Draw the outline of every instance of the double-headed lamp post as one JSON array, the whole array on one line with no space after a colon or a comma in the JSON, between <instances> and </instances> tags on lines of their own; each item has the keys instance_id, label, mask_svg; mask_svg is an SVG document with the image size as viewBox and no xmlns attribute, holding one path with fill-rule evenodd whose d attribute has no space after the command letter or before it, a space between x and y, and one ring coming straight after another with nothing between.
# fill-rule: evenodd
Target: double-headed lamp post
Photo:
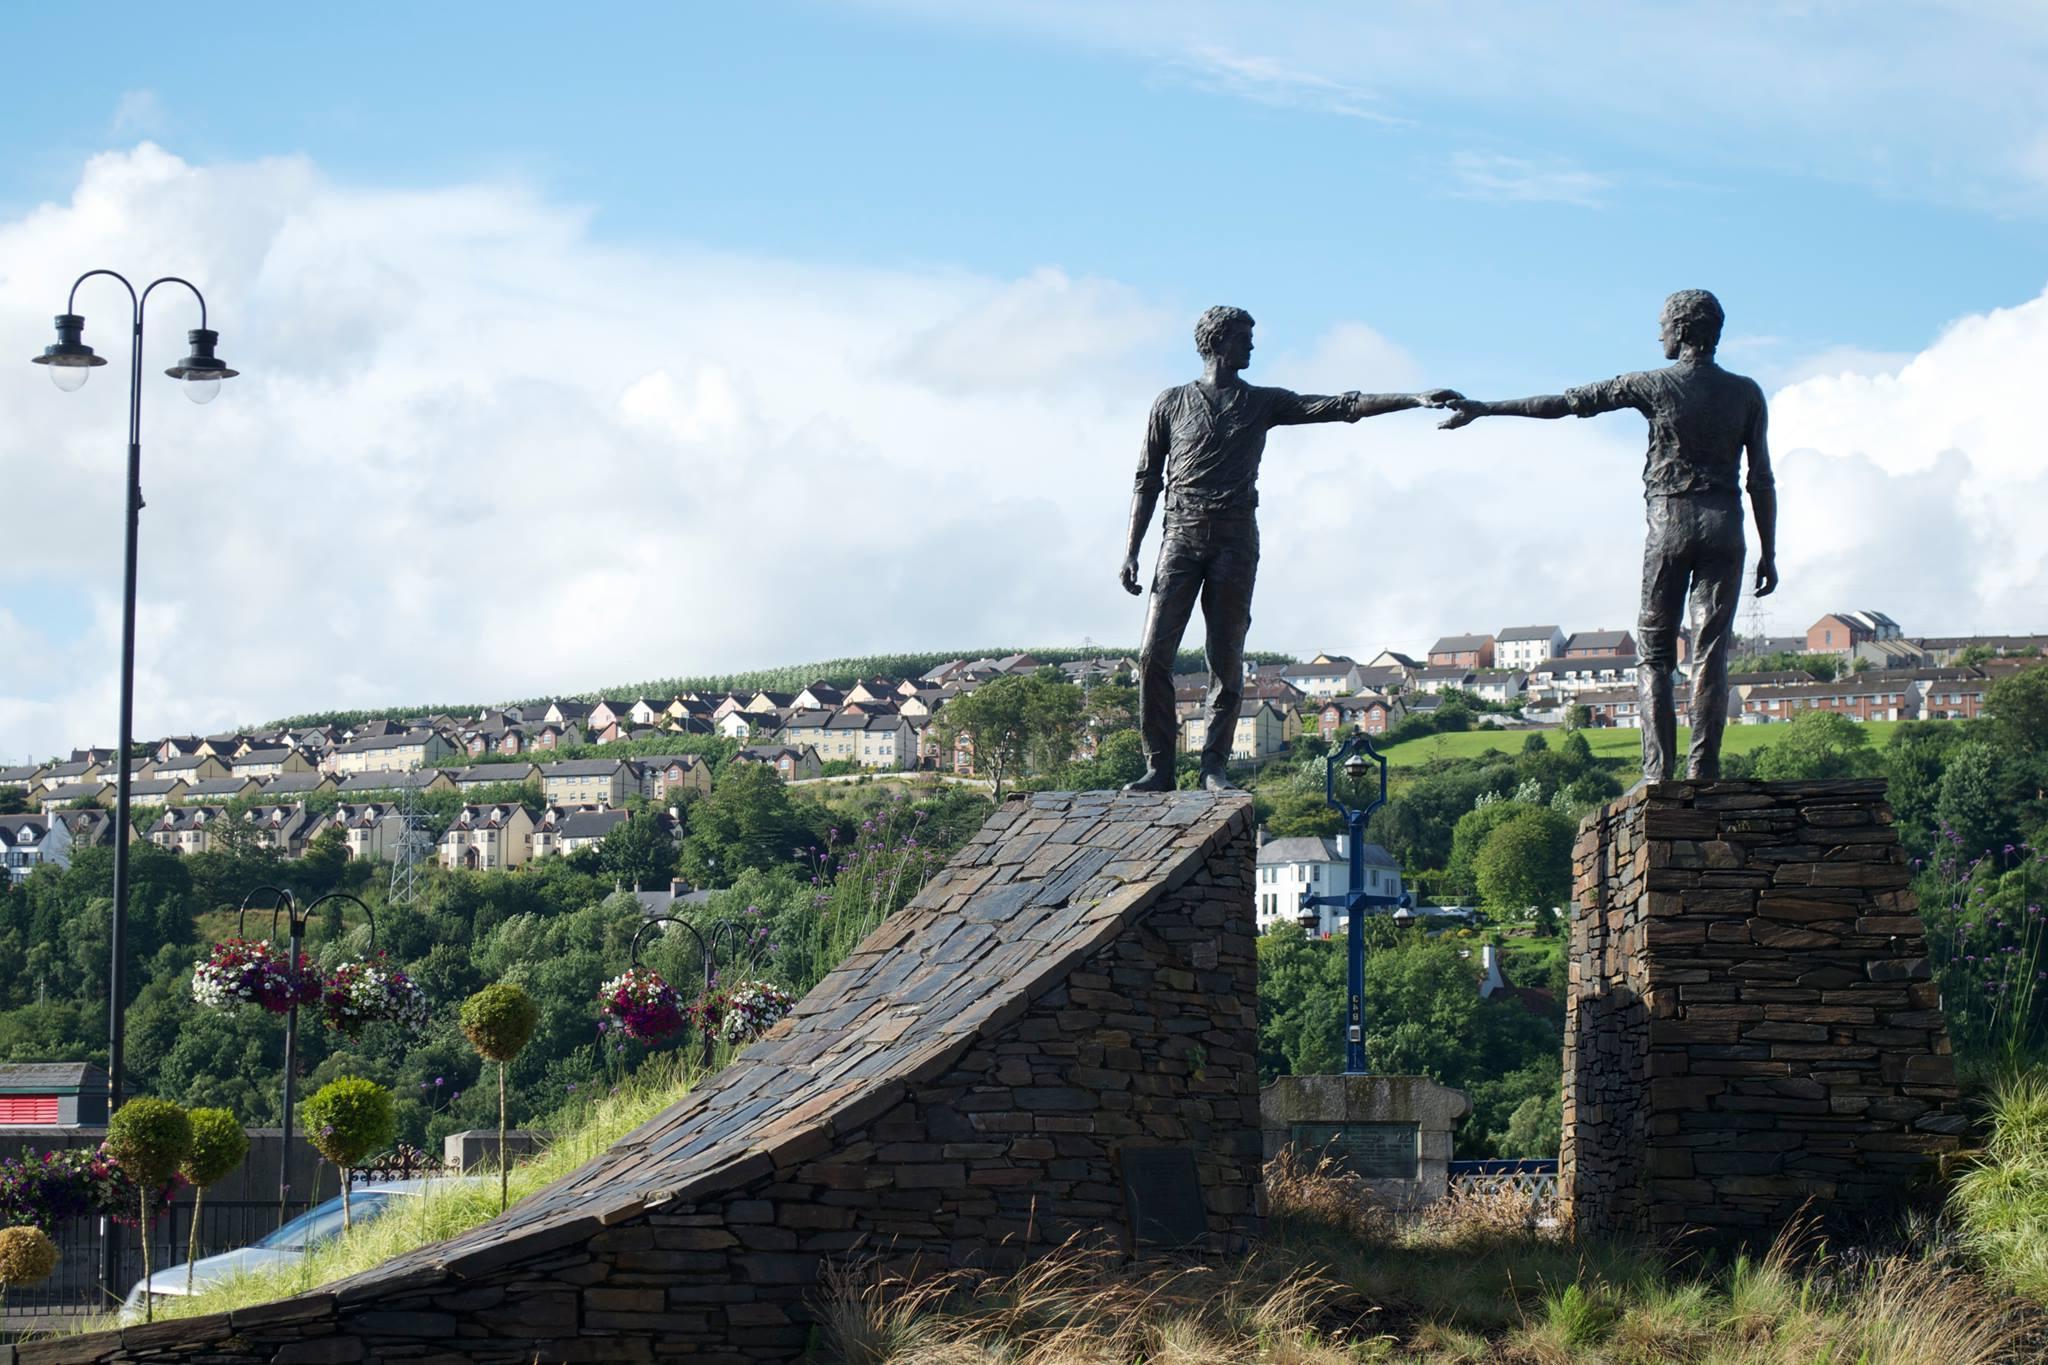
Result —
<instances>
[{"instance_id":1,"label":"double-headed lamp post","mask_svg":"<svg viewBox=\"0 0 2048 1365\"><path fill-rule=\"evenodd\" d=\"M138 293L126 278L111 270L90 270L71 286L66 312L54 318L58 340L32 361L45 366L58 389L73 392L84 385L92 370L109 363L83 341L84 319L74 311L78 286L98 275L118 280L131 297L131 338L126 490L124 513L124 572L117 789L114 841L114 879L111 942L109 1038L109 1111L119 1107L123 1096L125 1039L125 932L129 892L127 848L131 817L133 694L139 513L144 505L140 489L140 425L145 312L150 294L160 285L177 284L189 290L199 302L201 326L187 333L191 355L164 373L181 382L187 397L204 405L217 395L221 381L239 374L213 355L219 335L206 327L206 302L197 287L178 277L158 278Z\"/></svg>"},{"instance_id":2,"label":"double-headed lamp post","mask_svg":"<svg viewBox=\"0 0 2048 1365\"><path fill-rule=\"evenodd\" d=\"M66 311L55 318L57 341L31 360L46 367L55 386L68 393L83 386L93 369L109 363L83 341L84 318L75 312L77 290L87 279L103 275L119 281L131 299L127 465L124 505L124 573L116 811L114 831L114 888L110 931L108 1113L118 1109L123 1099L125 1039L125 935L129 888L128 843L131 825L134 656L139 515L144 504L140 489L140 416L145 312L149 296L159 285L178 284L192 292L200 307L200 327L187 332L191 355L164 373L181 382L187 398L204 405L217 395L221 381L237 375L213 354L219 335L207 327L206 302L197 287L178 277L159 277L140 292L119 273L101 268L83 273L70 288ZM110 1229L104 1241L102 1272L111 1291L118 1272L119 1246Z\"/></svg>"},{"instance_id":3,"label":"double-headed lamp post","mask_svg":"<svg viewBox=\"0 0 2048 1365\"><path fill-rule=\"evenodd\" d=\"M1348 1002L1346 1022L1346 1074L1366 1075L1364 975L1364 918L1368 908L1398 906L1399 896L1366 894L1365 885L1364 836L1370 815L1387 801L1387 761L1362 732L1351 736L1326 762L1326 803L1346 819L1348 830L1348 888L1343 894L1317 895L1305 888L1301 898L1301 919L1305 928L1320 922L1320 906L1342 907L1348 914ZM1337 798L1334 785L1339 766L1354 783L1366 777L1370 764L1378 764L1379 794L1361 808L1348 807Z\"/></svg>"}]
</instances>

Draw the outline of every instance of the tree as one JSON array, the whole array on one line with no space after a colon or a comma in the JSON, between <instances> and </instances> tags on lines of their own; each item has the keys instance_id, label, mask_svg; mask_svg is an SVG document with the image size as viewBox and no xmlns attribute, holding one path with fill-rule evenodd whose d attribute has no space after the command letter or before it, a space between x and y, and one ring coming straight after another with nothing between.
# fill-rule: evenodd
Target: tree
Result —
<instances>
[{"instance_id":1,"label":"tree","mask_svg":"<svg viewBox=\"0 0 2048 1365\"><path fill-rule=\"evenodd\" d=\"M817 832L797 814L787 788L770 768L759 764L730 764L721 772L710 795L692 806L682 856L683 871L695 883L712 886L721 878L728 882L743 870L784 866L817 841Z\"/></svg>"},{"instance_id":2,"label":"tree","mask_svg":"<svg viewBox=\"0 0 2048 1365\"><path fill-rule=\"evenodd\" d=\"M1582 703L1574 703L1566 709L1564 724L1567 730L1573 732L1587 728L1592 724L1592 715L1589 706Z\"/></svg>"},{"instance_id":3,"label":"tree","mask_svg":"<svg viewBox=\"0 0 2048 1365\"><path fill-rule=\"evenodd\" d=\"M1866 730L1857 722L1835 712L1812 709L1792 720L1755 758L1755 776L1766 781L1826 780L1862 776L1876 765Z\"/></svg>"},{"instance_id":4,"label":"tree","mask_svg":"<svg viewBox=\"0 0 2048 1365\"><path fill-rule=\"evenodd\" d=\"M137 1185L141 1226L145 1287L152 1274L150 1259L152 1212L162 1186L171 1179L190 1152L193 1136L189 1117L181 1107L166 1100L144 1097L127 1101L110 1118L104 1146ZM146 1320L153 1320L152 1295L145 1290Z\"/></svg>"},{"instance_id":5,"label":"tree","mask_svg":"<svg viewBox=\"0 0 2048 1365\"><path fill-rule=\"evenodd\" d=\"M1477 891L1476 860L1485 842L1500 825L1520 814L1535 809L1532 805L1512 800L1491 800L1459 817L1452 833L1450 855L1445 867L1446 880L1453 891L1461 897Z\"/></svg>"},{"instance_id":6,"label":"tree","mask_svg":"<svg viewBox=\"0 0 2048 1365\"><path fill-rule=\"evenodd\" d=\"M992 778L995 798L1000 801L1005 783L1034 764L1047 770L1063 766L1072 756L1084 719L1083 700L1078 687L1041 674L1000 677L947 703L937 712L934 724L943 751L950 749L957 738L966 737L976 769Z\"/></svg>"},{"instance_id":7,"label":"tree","mask_svg":"<svg viewBox=\"0 0 2048 1365\"><path fill-rule=\"evenodd\" d=\"M1258 938L1259 1064L1262 1084L1281 1074L1328 1074L1343 1065L1343 1032L1346 1003L1346 961L1340 948L1311 938L1297 925L1283 921Z\"/></svg>"},{"instance_id":8,"label":"tree","mask_svg":"<svg viewBox=\"0 0 2048 1365\"><path fill-rule=\"evenodd\" d=\"M500 982L483 988L462 1005L460 1016L462 1030L480 1056L498 1065L498 1155L500 1170L501 1212L507 1205L509 1163L505 1091L505 1068L528 1043L540 1021L540 1011L530 996L516 984Z\"/></svg>"},{"instance_id":9,"label":"tree","mask_svg":"<svg viewBox=\"0 0 2048 1365\"><path fill-rule=\"evenodd\" d=\"M180 1166L180 1173L195 1190L188 1247L186 1294L193 1294L194 1271L199 1255L199 1230L205 1190L224 1178L242 1164L250 1145L246 1131L230 1110L216 1108L199 1108L188 1111L193 1143Z\"/></svg>"},{"instance_id":10,"label":"tree","mask_svg":"<svg viewBox=\"0 0 2048 1365\"><path fill-rule=\"evenodd\" d=\"M2036 665L2014 673L1991 685L1985 696L1984 710L2000 739L2018 752L2035 755L2048 751L2048 666Z\"/></svg>"},{"instance_id":11,"label":"tree","mask_svg":"<svg viewBox=\"0 0 2048 1365\"><path fill-rule=\"evenodd\" d=\"M389 1088L362 1077L342 1076L321 1087L304 1103L302 1121L309 1141L322 1156L334 1163L340 1173L344 1206L344 1230L351 1228L350 1168L396 1140L397 1124L394 1098Z\"/></svg>"},{"instance_id":12,"label":"tree","mask_svg":"<svg viewBox=\"0 0 2048 1365\"><path fill-rule=\"evenodd\" d=\"M1489 910L1504 914L1518 914L1533 906L1539 910L1539 925L1554 928L1548 911L1569 899L1574 826L1561 814L1546 807L1523 810L1496 827L1484 840L1474 861L1474 874L1480 896Z\"/></svg>"},{"instance_id":13,"label":"tree","mask_svg":"<svg viewBox=\"0 0 2048 1365\"><path fill-rule=\"evenodd\" d=\"M674 876L678 865L677 842L663 829L660 814L650 807L634 811L625 822L607 834L596 849L599 872L617 884L632 888L664 889Z\"/></svg>"},{"instance_id":14,"label":"tree","mask_svg":"<svg viewBox=\"0 0 2048 1365\"><path fill-rule=\"evenodd\" d=\"M1974 738L1952 748L1942 774L1935 809L1938 819L1961 840L1961 849L1970 855L1999 848L2018 839L2017 818L2023 795L2016 785L2019 762L1992 744Z\"/></svg>"}]
</instances>

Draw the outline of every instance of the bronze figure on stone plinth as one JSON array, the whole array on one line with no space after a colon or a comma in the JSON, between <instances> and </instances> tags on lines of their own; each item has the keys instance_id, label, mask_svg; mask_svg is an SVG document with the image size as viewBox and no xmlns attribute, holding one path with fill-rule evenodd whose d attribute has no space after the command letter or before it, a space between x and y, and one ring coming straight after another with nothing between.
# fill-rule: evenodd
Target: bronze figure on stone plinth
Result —
<instances>
[{"instance_id":1,"label":"bronze figure on stone plinth","mask_svg":"<svg viewBox=\"0 0 2048 1365\"><path fill-rule=\"evenodd\" d=\"M1243 383L1238 373L1250 363L1254 319L1243 309L1219 306L1207 310L1196 323L1195 342L1205 366L1200 379L1163 391L1152 406L1136 481L1121 581L1128 593L1140 594L1138 553L1163 491L1162 538L1140 650L1140 711L1147 770L1128 790L1160 791L1174 788L1177 728L1172 667L1186 626L1198 598L1203 609L1210 683L1200 777L1207 790L1229 789L1226 771L1242 697L1244 645L1259 554L1256 479L1268 430L1275 426L1358 419L1422 406L1445 407L1460 397L1455 393L1306 395Z\"/></svg>"},{"instance_id":2,"label":"bronze figure on stone plinth","mask_svg":"<svg viewBox=\"0 0 2048 1365\"><path fill-rule=\"evenodd\" d=\"M1676 766L1673 682L1678 627L1690 594L1695 631L1689 778L1712 780L1720 775L1720 748L1726 719L1728 651L1740 595L1745 554L1740 494L1746 483L1761 545L1754 590L1760 598L1778 586L1775 552L1776 501L1766 439L1767 413L1764 395L1755 381L1722 369L1714 359L1724 320L1723 308L1710 292L1690 288L1671 295L1663 307L1660 340L1671 365L1543 396L1492 402L1458 399L1456 415L1439 425L1452 430L1483 416L1505 415L1549 419L1634 408L1650 421L1650 437L1644 472L1647 526L1640 608L1638 684L1646 780L1669 780ZM1748 459L1746 482L1741 476L1744 450Z\"/></svg>"}]
</instances>

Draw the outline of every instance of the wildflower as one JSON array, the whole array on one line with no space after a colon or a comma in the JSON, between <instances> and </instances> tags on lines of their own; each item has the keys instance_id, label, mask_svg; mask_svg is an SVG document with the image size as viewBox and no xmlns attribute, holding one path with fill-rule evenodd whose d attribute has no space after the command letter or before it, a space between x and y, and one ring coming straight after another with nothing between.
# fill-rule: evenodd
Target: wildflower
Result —
<instances>
[{"instance_id":1,"label":"wildflower","mask_svg":"<svg viewBox=\"0 0 2048 1365\"><path fill-rule=\"evenodd\" d=\"M444 1078L440 1076L434 1078L434 1086L438 1088L444 1085Z\"/></svg>"}]
</instances>

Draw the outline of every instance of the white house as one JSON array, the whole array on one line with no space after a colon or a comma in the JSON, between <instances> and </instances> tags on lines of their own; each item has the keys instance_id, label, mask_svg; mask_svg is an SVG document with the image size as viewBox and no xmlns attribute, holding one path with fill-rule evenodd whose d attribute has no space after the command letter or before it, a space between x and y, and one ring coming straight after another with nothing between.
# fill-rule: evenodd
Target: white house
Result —
<instances>
[{"instance_id":1,"label":"white house","mask_svg":"<svg viewBox=\"0 0 2048 1365\"><path fill-rule=\"evenodd\" d=\"M1301 896L1305 890L1319 896L1343 893L1349 886L1349 836L1295 837L1270 840L1260 846L1257 855L1256 913L1258 928L1263 933L1279 922L1299 922ZM1369 895L1399 897L1404 893L1399 865L1381 846L1367 843L1363 848L1364 888ZM1346 916L1338 906L1318 907L1320 922L1314 933L1325 937L1349 931Z\"/></svg>"},{"instance_id":2,"label":"white house","mask_svg":"<svg viewBox=\"0 0 2048 1365\"><path fill-rule=\"evenodd\" d=\"M1545 661L1563 655L1567 638L1560 628L1554 625L1506 627L1496 635L1494 667L1528 673Z\"/></svg>"}]
</instances>

